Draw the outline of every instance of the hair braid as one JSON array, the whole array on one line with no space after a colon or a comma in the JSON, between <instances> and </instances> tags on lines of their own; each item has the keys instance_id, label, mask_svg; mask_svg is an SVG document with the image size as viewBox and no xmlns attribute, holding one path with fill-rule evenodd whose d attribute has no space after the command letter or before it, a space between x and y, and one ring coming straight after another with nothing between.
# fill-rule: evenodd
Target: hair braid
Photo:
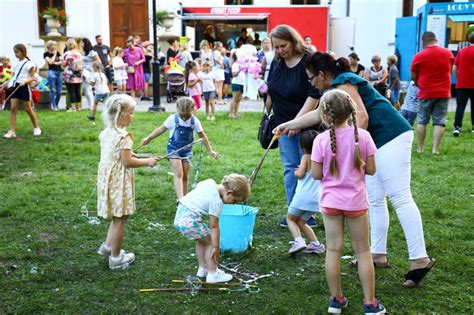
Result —
<instances>
[{"instance_id":1,"label":"hair braid","mask_svg":"<svg viewBox=\"0 0 474 315\"><path fill-rule=\"evenodd\" d=\"M333 111L330 106L326 103L325 106L328 113L328 119L330 131L331 149L332 155L330 163L330 172L332 176L336 177L337 175L336 154L337 147L336 146L336 141L334 115Z\"/></svg>"},{"instance_id":2,"label":"hair braid","mask_svg":"<svg viewBox=\"0 0 474 315\"><path fill-rule=\"evenodd\" d=\"M352 103L351 110L352 122L354 129L355 146L354 165L356 169L361 170L362 170L365 165L365 161L361 158L358 129L357 125L356 116L356 111L352 100L350 99L348 100Z\"/></svg>"}]
</instances>

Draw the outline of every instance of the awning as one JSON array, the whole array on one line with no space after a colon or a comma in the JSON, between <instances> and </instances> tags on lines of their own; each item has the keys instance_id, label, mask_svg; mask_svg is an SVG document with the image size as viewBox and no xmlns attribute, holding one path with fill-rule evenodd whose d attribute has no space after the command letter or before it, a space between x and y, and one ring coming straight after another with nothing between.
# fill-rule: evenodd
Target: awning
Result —
<instances>
[{"instance_id":1,"label":"awning","mask_svg":"<svg viewBox=\"0 0 474 315\"><path fill-rule=\"evenodd\" d=\"M181 19L186 20L264 20L268 18L269 14L265 13L251 14L240 13L235 15L228 15L206 14L201 14L197 13L187 14L185 13L181 18Z\"/></svg>"},{"instance_id":2,"label":"awning","mask_svg":"<svg viewBox=\"0 0 474 315\"><path fill-rule=\"evenodd\" d=\"M448 15L448 18L452 20L454 22L474 22L474 14L465 14L463 15Z\"/></svg>"}]
</instances>

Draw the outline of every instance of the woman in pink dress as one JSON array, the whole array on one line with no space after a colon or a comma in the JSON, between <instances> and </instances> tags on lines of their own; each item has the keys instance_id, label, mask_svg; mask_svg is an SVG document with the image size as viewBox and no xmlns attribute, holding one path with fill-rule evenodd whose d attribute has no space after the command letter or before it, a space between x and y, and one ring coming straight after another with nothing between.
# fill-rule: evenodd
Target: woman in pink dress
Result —
<instances>
[{"instance_id":1,"label":"woman in pink dress","mask_svg":"<svg viewBox=\"0 0 474 315\"><path fill-rule=\"evenodd\" d=\"M124 61L128 64L127 71L128 75L127 86L127 90L131 90L131 96L134 97L136 96L136 92L139 91L140 93L144 91L145 82L144 77L143 63L146 61L145 57L141 48L133 45L133 39L129 39L131 40L127 40L127 48L124 52Z\"/></svg>"}]
</instances>

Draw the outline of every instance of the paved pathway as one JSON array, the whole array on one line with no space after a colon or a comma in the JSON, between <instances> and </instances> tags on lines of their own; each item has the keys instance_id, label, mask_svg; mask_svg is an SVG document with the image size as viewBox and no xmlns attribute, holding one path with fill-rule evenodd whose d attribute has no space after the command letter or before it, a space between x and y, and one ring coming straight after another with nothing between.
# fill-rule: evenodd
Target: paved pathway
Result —
<instances>
[{"instance_id":1,"label":"paved pathway","mask_svg":"<svg viewBox=\"0 0 474 315\"><path fill-rule=\"evenodd\" d=\"M263 100L253 100L245 99L241 102L240 111L245 112L263 112ZM176 102L171 103L167 103L166 97L161 97L161 106L165 107L165 112L176 112ZM153 102L151 101L137 101L137 112L144 112L148 111L148 108L152 106ZM229 108L231 99L225 99L225 105L216 105L216 111L229 111ZM447 111L454 112L456 107L456 102L455 98L451 98L449 102L449 107ZM59 107L63 109L65 108L65 97L63 96L60 101ZM205 104L203 99L201 105L201 110L204 110ZM468 106L465 112L470 112L472 107ZM103 106L99 105L99 111ZM83 102L87 103L84 99L83 97Z\"/></svg>"}]
</instances>

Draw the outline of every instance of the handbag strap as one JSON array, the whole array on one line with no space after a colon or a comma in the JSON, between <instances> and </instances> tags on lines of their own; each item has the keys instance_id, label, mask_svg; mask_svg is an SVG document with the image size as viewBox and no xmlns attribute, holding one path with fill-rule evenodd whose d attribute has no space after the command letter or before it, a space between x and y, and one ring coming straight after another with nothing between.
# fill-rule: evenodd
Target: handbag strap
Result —
<instances>
[{"instance_id":1,"label":"handbag strap","mask_svg":"<svg viewBox=\"0 0 474 315\"><path fill-rule=\"evenodd\" d=\"M14 81L13 79L13 83L12 85L14 86L17 80L20 73L24 66L29 60L27 59L22 65L20 68L20 69L16 75Z\"/></svg>"}]
</instances>

